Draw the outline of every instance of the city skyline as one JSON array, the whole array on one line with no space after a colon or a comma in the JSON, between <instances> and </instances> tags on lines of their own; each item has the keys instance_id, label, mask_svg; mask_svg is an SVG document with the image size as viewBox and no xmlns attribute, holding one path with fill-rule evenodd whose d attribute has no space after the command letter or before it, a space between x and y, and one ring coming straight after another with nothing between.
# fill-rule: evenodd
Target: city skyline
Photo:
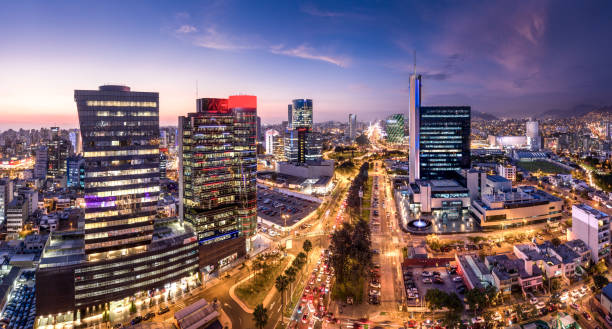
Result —
<instances>
[{"instance_id":1,"label":"city skyline","mask_svg":"<svg viewBox=\"0 0 612 329\"><path fill-rule=\"evenodd\" d=\"M145 5L139 2L123 5L117 13L118 3L90 4L71 2L54 5L30 2L3 4L0 13L0 39L5 49L0 56L2 70L0 107L6 115L0 120L0 129L39 128L41 119L50 126L77 127L71 90L82 85L92 89L109 82L131 85L135 90L152 90L160 93L160 124L175 125L177 116L192 109L196 97L218 97L236 94L258 95L261 116L264 124L283 121L284 108L289 100L302 97L313 99L318 112L316 122L331 120L346 121L344 113L354 113L367 122L395 113L407 113L408 74L413 71L413 52L417 51L417 70L428 82L422 104L470 104L473 110L505 117L516 117L557 109L564 110L582 104L602 106L612 103L605 90L611 79L601 68L611 51L605 42L610 23L605 18L611 4L603 2L550 4L545 2L513 4L471 2L428 5L420 3L390 3L383 8L367 3L348 4L315 2L270 4L226 2ZM385 109L379 113L372 108Z\"/></svg>"}]
</instances>

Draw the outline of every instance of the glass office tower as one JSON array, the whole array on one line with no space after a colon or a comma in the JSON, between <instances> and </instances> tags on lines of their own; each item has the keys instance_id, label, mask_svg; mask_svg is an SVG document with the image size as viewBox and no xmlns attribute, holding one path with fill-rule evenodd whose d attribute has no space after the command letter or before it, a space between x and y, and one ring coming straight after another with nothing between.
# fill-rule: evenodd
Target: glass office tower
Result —
<instances>
[{"instance_id":1,"label":"glass office tower","mask_svg":"<svg viewBox=\"0 0 612 329\"><path fill-rule=\"evenodd\" d=\"M404 140L404 116L401 114L393 114L387 118L386 123L386 129L385 129L387 137L387 142L394 144L401 144Z\"/></svg>"},{"instance_id":2,"label":"glass office tower","mask_svg":"<svg viewBox=\"0 0 612 329\"><path fill-rule=\"evenodd\" d=\"M158 93L138 92L131 92L127 86L101 86L99 91L76 90L75 94L83 142L83 153L86 173L85 180L85 250L91 259L100 259L144 251L146 245L151 244L153 225L160 190L159 181L159 138Z\"/></svg>"},{"instance_id":3,"label":"glass office tower","mask_svg":"<svg viewBox=\"0 0 612 329\"><path fill-rule=\"evenodd\" d=\"M200 267L209 274L228 264L235 259L244 255L248 248L246 238L255 233L256 216L256 96L231 96L227 99L202 98L197 100L197 112L179 118L180 141L179 152L182 156L179 163L180 187L180 217L192 224L195 228L200 246Z\"/></svg>"},{"instance_id":4,"label":"glass office tower","mask_svg":"<svg viewBox=\"0 0 612 329\"><path fill-rule=\"evenodd\" d=\"M457 170L470 168L470 127L471 111L470 106L421 106L419 120L419 134L418 138L420 151L420 179L437 179L452 178Z\"/></svg>"},{"instance_id":5,"label":"glass office tower","mask_svg":"<svg viewBox=\"0 0 612 329\"><path fill-rule=\"evenodd\" d=\"M100 316L105 307L112 313L125 307L135 295L153 296L167 293L177 284L186 284L185 279L197 277L198 261L196 238L190 226L179 222L177 218L158 218L157 207L160 192L159 153L159 95L153 92L133 92L127 86L102 86L97 90L75 90L74 95L77 107L83 144L85 213L83 219L52 232L40 258L36 274L36 311L41 315L58 314L63 317L69 311L79 311L83 317Z\"/></svg>"},{"instance_id":6,"label":"glass office tower","mask_svg":"<svg viewBox=\"0 0 612 329\"><path fill-rule=\"evenodd\" d=\"M285 140L285 157L291 162L304 163L311 160L317 160L321 158L320 153L320 145L316 145L317 137L312 137L308 136L312 133L313 123L313 107L311 99L295 99L288 107L288 115L289 123Z\"/></svg>"}]
</instances>

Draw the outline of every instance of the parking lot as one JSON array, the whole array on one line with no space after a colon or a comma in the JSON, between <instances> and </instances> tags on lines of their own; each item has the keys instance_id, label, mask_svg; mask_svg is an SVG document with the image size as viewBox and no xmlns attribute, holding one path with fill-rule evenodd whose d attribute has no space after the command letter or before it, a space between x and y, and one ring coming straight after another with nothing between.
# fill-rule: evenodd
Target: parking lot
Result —
<instances>
[{"instance_id":1,"label":"parking lot","mask_svg":"<svg viewBox=\"0 0 612 329\"><path fill-rule=\"evenodd\" d=\"M7 324L6 328L11 329L15 328L24 329L33 328L36 315L35 304L34 271L27 271L20 274L13 290L10 294L8 301L2 313L2 317L0 321L4 324Z\"/></svg>"},{"instance_id":2,"label":"parking lot","mask_svg":"<svg viewBox=\"0 0 612 329\"><path fill-rule=\"evenodd\" d=\"M460 276L450 267L428 267L424 268L412 267L403 269L404 288L406 289L407 303L410 306L418 306L422 304L424 297L429 289L438 289L448 293L456 293L462 299L466 288Z\"/></svg>"},{"instance_id":3,"label":"parking lot","mask_svg":"<svg viewBox=\"0 0 612 329\"><path fill-rule=\"evenodd\" d=\"M294 196L285 194L264 188L258 186L257 190L258 216L279 226L285 226L285 221L280 215L287 215L286 226L291 226L298 222L313 211L318 208L320 204L317 202L304 199Z\"/></svg>"}]
</instances>

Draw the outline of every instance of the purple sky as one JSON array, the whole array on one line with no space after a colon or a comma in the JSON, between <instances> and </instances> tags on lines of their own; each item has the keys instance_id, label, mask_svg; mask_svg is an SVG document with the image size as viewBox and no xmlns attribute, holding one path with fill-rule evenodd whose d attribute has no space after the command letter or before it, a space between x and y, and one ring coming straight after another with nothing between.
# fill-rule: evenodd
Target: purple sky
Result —
<instances>
[{"instance_id":1,"label":"purple sky","mask_svg":"<svg viewBox=\"0 0 612 329\"><path fill-rule=\"evenodd\" d=\"M12 1L0 5L0 129L59 125L68 127L77 125L76 107L73 98L73 89L95 89L103 83L124 83L137 91L159 91L162 124L176 124L176 116L195 110L195 85L198 80L200 97L223 97L240 93L258 95L258 111L265 124L286 119L286 105L294 98L314 99L315 121L347 119L348 113L356 113L359 120L381 119L392 113L406 113L408 100L408 75L413 69L413 52L417 50L417 70L424 75L424 105L471 105L474 110L510 117L530 115L552 109L566 109L581 104L612 105L612 75L611 62L612 1L435 1L344 1L331 2L213 1L159 2L141 1L66 1L62 2Z\"/></svg>"}]
</instances>

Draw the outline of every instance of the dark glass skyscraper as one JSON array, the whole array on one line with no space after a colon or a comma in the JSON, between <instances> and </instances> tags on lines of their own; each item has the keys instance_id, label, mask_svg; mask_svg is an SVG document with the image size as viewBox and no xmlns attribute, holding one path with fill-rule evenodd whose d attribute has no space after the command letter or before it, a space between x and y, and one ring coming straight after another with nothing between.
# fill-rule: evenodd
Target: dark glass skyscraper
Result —
<instances>
[{"instance_id":1,"label":"dark glass skyscraper","mask_svg":"<svg viewBox=\"0 0 612 329\"><path fill-rule=\"evenodd\" d=\"M159 138L158 93L140 92L131 92L128 87L118 86L101 86L99 91L76 90L75 94L83 142L83 155L85 159L85 199L86 203L85 218L85 251L92 258L104 258L143 250L151 241L160 188L159 183Z\"/></svg>"},{"instance_id":2,"label":"dark glass skyscraper","mask_svg":"<svg viewBox=\"0 0 612 329\"><path fill-rule=\"evenodd\" d=\"M187 279L197 277L198 262L196 238L190 225L181 223L177 218L157 218L157 203L160 191L159 156L159 95L153 92L133 92L126 86L102 86L97 90L78 90L74 93L83 141L85 216L74 225L53 231L42 253L36 273L36 310L39 315L60 314L64 320L70 311L73 316L79 312L84 317L101 316L101 311L108 307L111 315L118 309L123 309L134 295L151 296L167 293L173 289L171 283L186 284Z\"/></svg>"},{"instance_id":3,"label":"dark glass skyscraper","mask_svg":"<svg viewBox=\"0 0 612 329\"><path fill-rule=\"evenodd\" d=\"M321 151L320 136L313 136L313 105L311 99L295 99L288 107L288 115L289 123L285 140L285 156L289 162L305 163L309 161L321 160Z\"/></svg>"},{"instance_id":4,"label":"dark glass skyscraper","mask_svg":"<svg viewBox=\"0 0 612 329\"><path fill-rule=\"evenodd\" d=\"M59 127L50 127L51 134L51 138L47 146L48 158L47 177L49 178L53 178L66 175L66 161L70 154L70 142L60 136L60 131Z\"/></svg>"},{"instance_id":5,"label":"dark glass skyscraper","mask_svg":"<svg viewBox=\"0 0 612 329\"><path fill-rule=\"evenodd\" d=\"M471 110L469 106L420 106L419 128L420 170L420 179L435 179L452 178L452 173L462 169L470 169L470 130Z\"/></svg>"},{"instance_id":6,"label":"dark glass skyscraper","mask_svg":"<svg viewBox=\"0 0 612 329\"><path fill-rule=\"evenodd\" d=\"M180 216L195 226L200 246L200 265L205 272L212 272L245 254L248 248L246 238L254 233L256 222L256 96L231 96L227 99L202 98L197 100L197 112L179 118L180 142L179 151L182 155L179 166L181 203Z\"/></svg>"}]
</instances>

